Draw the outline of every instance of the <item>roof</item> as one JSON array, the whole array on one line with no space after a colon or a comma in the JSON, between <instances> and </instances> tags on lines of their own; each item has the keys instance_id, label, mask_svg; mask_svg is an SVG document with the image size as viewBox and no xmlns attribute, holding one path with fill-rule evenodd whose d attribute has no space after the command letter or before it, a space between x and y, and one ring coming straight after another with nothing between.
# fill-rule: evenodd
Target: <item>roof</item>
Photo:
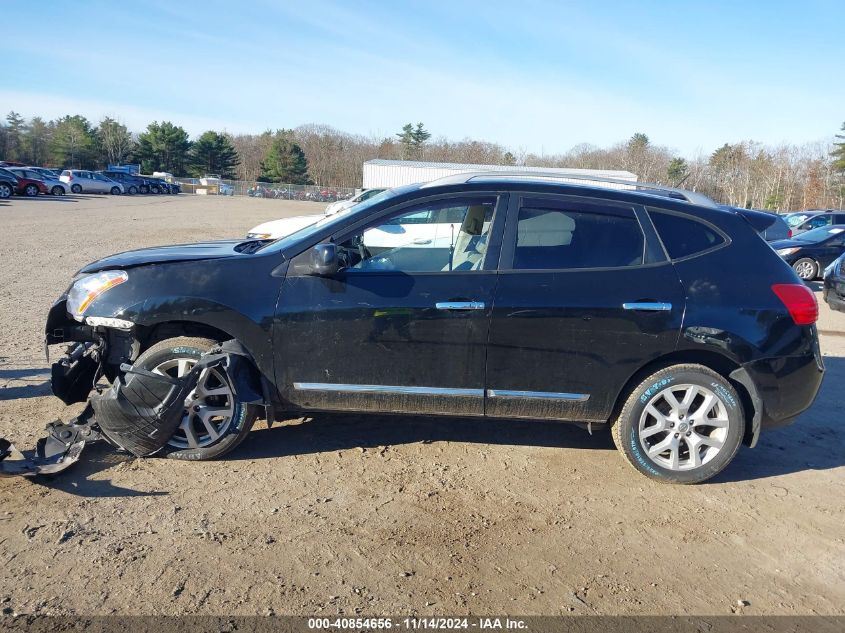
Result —
<instances>
[{"instance_id":1,"label":"roof","mask_svg":"<svg viewBox=\"0 0 845 633\"><path fill-rule=\"evenodd\" d=\"M379 159L366 160L364 165L390 166L413 168L480 172L491 171L546 173L557 175L562 174L568 174L588 176L600 176L616 178L627 180L636 180L637 176L631 172L620 170L605 170L566 168L551 168L522 166L471 164Z\"/></svg>"}]
</instances>

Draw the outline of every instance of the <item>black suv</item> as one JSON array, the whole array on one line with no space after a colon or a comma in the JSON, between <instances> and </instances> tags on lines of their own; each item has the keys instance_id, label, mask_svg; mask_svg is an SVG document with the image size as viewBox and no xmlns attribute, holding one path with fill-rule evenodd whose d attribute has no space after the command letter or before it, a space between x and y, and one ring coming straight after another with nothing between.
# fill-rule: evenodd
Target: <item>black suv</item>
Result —
<instances>
[{"instance_id":1,"label":"black suv","mask_svg":"<svg viewBox=\"0 0 845 633\"><path fill-rule=\"evenodd\" d=\"M98 172L115 181L120 182L124 185L124 192L132 196L138 193L148 193L149 189L145 179L130 173L122 171L103 170L105 171Z\"/></svg>"},{"instance_id":2,"label":"black suv","mask_svg":"<svg viewBox=\"0 0 845 633\"><path fill-rule=\"evenodd\" d=\"M243 439L259 414L272 421L319 410L554 420L610 427L618 449L634 468L653 479L678 483L702 482L724 469L743 442L754 447L762 428L790 423L814 401L824 373L815 324L819 311L813 294L758 235L769 216L721 208L700 194L631 183L561 183L528 174L485 173L460 175L390 190L276 241L239 240L144 249L111 256L84 267L49 313L46 332L49 344L72 342L68 355L53 367L53 391L66 402L85 401L95 376L103 373L114 382L108 391L91 398L98 426L113 442L138 455L164 451L176 458L207 459L225 454ZM167 389L148 389L158 379Z\"/></svg>"}]
</instances>

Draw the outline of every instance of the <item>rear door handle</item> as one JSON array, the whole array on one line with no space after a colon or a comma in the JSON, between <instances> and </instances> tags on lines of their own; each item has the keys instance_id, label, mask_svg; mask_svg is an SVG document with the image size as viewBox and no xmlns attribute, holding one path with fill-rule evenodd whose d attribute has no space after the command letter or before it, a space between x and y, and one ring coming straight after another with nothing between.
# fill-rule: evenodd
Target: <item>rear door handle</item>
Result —
<instances>
[{"instance_id":1,"label":"rear door handle","mask_svg":"<svg viewBox=\"0 0 845 633\"><path fill-rule=\"evenodd\" d=\"M627 310L642 311L671 311L672 307L672 303L662 302L631 302L629 303L623 303L623 309Z\"/></svg>"},{"instance_id":2,"label":"rear door handle","mask_svg":"<svg viewBox=\"0 0 845 633\"><path fill-rule=\"evenodd\" d=\"M435 305L436 309L441 310L456 311L477 310L481 310L485 309L485 303L477 301L449 301L447 302L437 302Z\"/></svg>"}]
</instances>

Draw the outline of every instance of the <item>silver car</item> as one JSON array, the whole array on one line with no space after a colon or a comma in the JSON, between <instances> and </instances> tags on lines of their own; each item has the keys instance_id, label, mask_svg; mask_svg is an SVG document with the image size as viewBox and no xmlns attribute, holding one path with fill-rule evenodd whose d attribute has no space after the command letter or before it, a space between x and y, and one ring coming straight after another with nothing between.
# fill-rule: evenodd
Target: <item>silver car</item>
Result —
<instances>
[{"instance_id":1,"label":"silver car","mask_svg":"<svg viewBox=\"0 0 845 633\"><path fill-rule=\"evenodd\" d=\"M109 193L116 195L124 193L124 188L122 184L96 172L85 170L64 170L59 179L70 186L71 192L76 194L83 193Z\"/></svg>"},{"instance_id":2,"label":"silver car","mask_svg":"<svg viewBox=\"0 0 845 633\"><path fill-rule=\"evenodd\" d=\"M8 169L20 177L38 180L42 180L47 187L48 191L51 195L64 195L70 191L70 186L66 183L59 180L59 177L45 169L28 167L12 167Z\"/></svg>"}]
</instances>

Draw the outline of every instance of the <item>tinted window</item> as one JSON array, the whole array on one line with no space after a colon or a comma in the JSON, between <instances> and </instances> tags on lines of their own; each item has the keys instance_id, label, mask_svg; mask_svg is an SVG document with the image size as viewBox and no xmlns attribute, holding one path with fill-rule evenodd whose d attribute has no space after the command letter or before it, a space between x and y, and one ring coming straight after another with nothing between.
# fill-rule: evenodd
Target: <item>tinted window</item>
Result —
<instances>
[{"instance_id":1,"label":"tinted window","mask_svg":"<svg viewBox=\"0 0 845 633\"><path fill-rule=\"evenodd\" d=\"M708 250L724 242L724 238L708 226L689 218L654 211L650 209L650 216L671 259L682 258Z\"/></svg>"},{"instance_id":2,"label":"tinted window","mask_svg":"<svg viewBox=\"0 0 845 633\"><path fill-rule=\"evenodd\" d=\"M350 271L446 272L451 271L474 271L482 268L495 205L494 198L480 198L436 202L401 211L395 215L378 221L339 244L340 256L344 268Z\"/></svg>"},{"instance_id":3,"label":"tinted window","mask_svg":"<svg viewBox=\"0 0 845 633\"><path fill-rule=\"evenodd\" d=\"M575 269L637 266L643 263L644 238L638 222L631 210L595 211L577 211L573 210L523 207L519 213L513 269Z\"/></svg>"}]
</instances>

